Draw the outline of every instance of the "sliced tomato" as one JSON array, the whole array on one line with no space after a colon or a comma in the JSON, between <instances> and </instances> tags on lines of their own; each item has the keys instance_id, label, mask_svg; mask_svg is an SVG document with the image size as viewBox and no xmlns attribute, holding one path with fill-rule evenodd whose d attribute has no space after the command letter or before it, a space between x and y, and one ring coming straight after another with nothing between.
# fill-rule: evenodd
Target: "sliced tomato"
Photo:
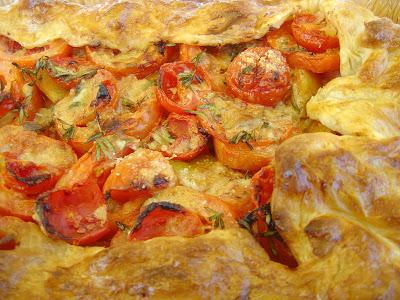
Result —
<instances>
[{"instance_id":1,"label":"sliced tomato","mask_svg":"<svg viewBox=\"0 0 400 300\"><path fill-rule=\"evenodd\" d=\"M0 250L12 250L16 248L17 244L16 237L12 234L8 234L5 232L1 230L0 231Z\"/></svg>"},{"instance_id":2,"label":"sliced tomato","mask_svg":"<svg viewBox=\"0 0 400 300\"><path fill-rule=\"evenodd\" d=\"M207 150L207 138L200 130L200 125L195 116L171 113L163 124L150 135L150 140L148 144L149 148L155 150L162 152L166 157L171 157L175 160L181 160L185 161L190 160L196 157Z\"/></svg>"},{"instance_id":3,"label":"sliced tomato","mask_svg":"<svg viewBox=\"0 0 400 300\"><path fill-rule=\"evenodd\" d=\"M298 44L292 34L292 21L287 21L280 28L269 32L266 36L267 43L273 48L281 51L290 67L305 69L315 73L336 72L340 67L340 58L338 49L328 49L322 53L317 53L309 52Z\"/></svg>"},{"instance_id":4,"label":"sliced tomato","mask_svg":"<svg viewBox=\"0 0 400 300\"><path fill-rule=\"evenodd\" d=\"M228 68L226 76L228 91L234 96L239 98L244 101L257 104L272 106L285 98L290 88L290 70L285 59L279 51L266 47L257 47L248 49L242 52L236 57Z\"/></svg>"},{"instance_id":5,"label":"sliced tomato","mask_svg":"<svg viewBox=\"0 0 400 300\"><path fill-rule=\"evenodd\" d=\"M87 46L86 51L88 58L94 63L112 72L117 76L125 76L131 74L135 75L139 79L143 78L157 71L162 64L169 62L176 58L178 54L178 46L169 44L162 42L160 42L150 46L146 51L134 50L124 53L111 49L106 49L98 47L93 47Z\"/></svg>"},{"instance_id":6,"label":"sliced tomato","mask_svg":"<svg viewBox=\"0 0 400 300\"><path fill-rule=\"evenodd\" d=\"M125 202L137 199L138 198L148 198L155 192L168 187L176 185L176 177L172 167L169 163L167 159L163 157L161 153L155 151L144 149L140 149L135 152L126 156L117 164L104 184L103 191L105 194L109 194L112 199L118 202Z\"/></svg>"},{"instance_id":7,"label":"sliced tomato","mask_svg":"<svg viewBox=\"0 0 400 300\"><path fill-rule=\"evenodd\" d=\"M107 214L107 206L100 189L95 178L90 177L85 183L76 184L70 189L56 189L46 194L38 199L36 205L36 210L42 230L49 235L66 241L72 244L79 245L90 245L100 240L111 236L115 231L114 226L108 221Z\"/></svg>"},{"instance_id":8,"label":"sliced tomato","mask_svg":"<svg viewBox=\"0 0 400 300\"><path fill-rule=\"evenodd\" d=\"M26 162L18 160L10 159L6 159L6 165L4 175L5 185L10 188L18 192L20 192L30 196L37 195L52 188L55 184L60 175L60 172L55 173L49 171L46 167L38 166L31 162Z\"/></svg>"},{"instance_id":9,"label":"sliced tomato","mask_svg":"<svg viewBox=\"0 0 400 300\"><path fill-rule=\"evenodd\" d=\"M147 240L155 237L164 236L177 236L192 237L204 233L204 226L199 216L186 210L182 206L166 202L159 202L155 203L152 203L146 207L144 211L139 216L135 225L131 231L129 238L131 240Z\"/></svg>"},{"instance_id":10,"label":"sliced tomato","mask_svg":"<svg viewBox=\"0 0 400 300\"><path fill-rule=\"evenodd\" d=\"M275 175L274 170L272 166L265 166L253 176L251 181L252 185L253 193L253 199L255 200L259 207L269 203L271 198L274 186L274 181Z\"/></svg>"},{"instance_id":11,"label":"sliced tomato","mask_svg":"<svg viewBox=\"0 0 400 300\"><path fill-rule=\"evenodd\" d=\"M339 40L334 29L328 26L325 20L321 20L317 18L317 16L310 14L300 14L295 16L293 22L291 26L293 35L299 45L300 45L309 51L316 53L322 53L329 49L339 48Z\"/></svg>"},{"instance_id":12,"label":"sliced tomato","mask_svg":"<svg viewBox=\"0 0 400 300\"><path fill-rule=\"evenodd\" d=\"M189 110L194 110L200 101L198 91L211 90L211 82L208 76L201 67L189 62L176 62L172 63L168 63L161 66L159 78L159 87L157 90L157 98L161 104L168 112L182 114L186 113Z\"/></svg>"},{"instance_id":13,"label":"sliced tomato","mask_svg":"<svg viewBox=\"0 0 400 300\"><path fill-rule=\"evenodd\" d=\"M45 46L31 49L25 49L16 42L4 36L0 37L0 59L16 63L22 67L34 67L36 63L40 58L45 57L61 57L68 56L72 51L72 47L62 40L56 40Z\"/></svg>"}]
</instances>

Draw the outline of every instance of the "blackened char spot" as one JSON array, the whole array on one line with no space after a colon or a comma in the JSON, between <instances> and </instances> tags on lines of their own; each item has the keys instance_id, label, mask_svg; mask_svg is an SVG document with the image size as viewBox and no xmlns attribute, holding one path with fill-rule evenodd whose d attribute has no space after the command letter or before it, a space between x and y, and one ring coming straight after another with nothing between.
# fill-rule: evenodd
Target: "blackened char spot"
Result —
<instances>
[{"instance_id":1,"label":"blackened char spot","mask_svg":"<svg viewBox=\"0 0 400 300\"><path fill-rule=\"evenodd\" d=\"M165 177L162 175L156 175L153 180L153 183L156 188L160 188L167 185L169 182L169 180Z\"/></svg>"},{"instance_id":2,"label":"blackened char spot","mask_svg":"<svg viewBox=\"0 0 400 300\"><path fill-rule=\"evenodd\" d=\"M96 107L102 103L108 103L111 101L111 97L108 90L104 84L100 84L99 87L99 89L96 96L96 99L92 102L92 106L96 106Z\"/></svg>"}]
</instances>

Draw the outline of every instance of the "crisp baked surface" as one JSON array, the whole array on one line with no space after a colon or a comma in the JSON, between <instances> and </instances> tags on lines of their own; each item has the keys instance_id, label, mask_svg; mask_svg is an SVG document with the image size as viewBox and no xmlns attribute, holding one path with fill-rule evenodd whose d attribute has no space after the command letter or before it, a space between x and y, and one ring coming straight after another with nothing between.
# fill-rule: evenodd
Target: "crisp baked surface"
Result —
<instances>
[{"instance_id":1,"label":"crisp baked surface","mask_svg":"<svg viewBox=\"0 0 400 300\"><path fill-rule=\"evenodd\" d=\"M320 11L337 28L340 41L341 75L324 86L307 104L307 115L341 136L325 133L304 134L291 138L278 147L275 158L276 176L274 193L271 202L273 216L277 226L299 263L295 270L269 260L268 256L248 232L228 222L227 229L214 231L194 238L164 237L104 249L100 247L82 248L45 237L36 225L11 217L0 218L0 225L15 235L20 244L14 251L0 251L0 298L11 299L126 299L130 298L179 299L320 299L367 299L397 299L400 294L400 251L399 247L400 191L400 27L388 19L375 17L372 12L349 1L267 1L183 1L108 1L103 3L54 1L16 1L0 7L0 34L9 36L28 48L36 47L62 37L72 46L101 45L123 51L146 48L149 44L162 40L175 43L217 45L247 41L262 37L272 27L279 27L288 17L300 10ZM179 186L160 193L166 199L188 205L191 191Z\"/></svg>"}]
</instances>

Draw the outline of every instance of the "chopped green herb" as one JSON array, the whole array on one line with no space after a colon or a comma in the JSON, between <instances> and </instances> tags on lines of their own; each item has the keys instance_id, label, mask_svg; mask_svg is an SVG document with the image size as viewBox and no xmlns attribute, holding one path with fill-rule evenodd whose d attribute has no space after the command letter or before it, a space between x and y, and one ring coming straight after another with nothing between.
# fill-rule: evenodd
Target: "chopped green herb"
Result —
<instances>
[{"instance_id":1,"label":"chopped green herb","mask_svg":"<svg viewBox=\"0 0 400 300\"><path fill-rule=\"evenodd\" d=\"M256 139L253 133L250 133L246 131L242 130L232 137L230 141L231 144L238 144L239 142L243 142L252 150L253 150L253 146L250 143L251 140L255 141Z\"/></svg>"},{"instance_id":2,"label":"chopped green herb","mask_svg":"<svg viewBox=\"0 0 400 300\"><path fill-rule=\"evenodd\" d=\"M191 84L194 78L194 72L185 71L185 72L180 73L178 74L178 78L185 87L189 87Z\"/></svg>"},{"instance_id":3,"label":"chopped green herb","mask_svg":"<svg viewBox=\"0 0 400 300\"><path fill-rule=\"evenodd\" d=\"M207 207L206 208L212 215L208 218L210 222L212 222L214 228L217 229L224 229L225 227L224 221L223 218L224 214L220 212L215 211Z\"/></svg>"},{"instance_id":4,"label":"chopped green herb","mask_svg":"<svg viewBox=\"0 0 400 300\"><path fill-rule=\"evenodd\" d=\"M261 127L262 128L270 128L271 126L269 122L267 121L263 121L263 123Z\"/></svg>"},{"instance_id":5,"label":"chopped green herb","mask_svg":"<svg viewBox=\"0 0 400 300\"><path fill-rule=\"evenodd\" d=\"M118 229L123 232L127 234L129 234L131 230L131 228L127 225L121 222L117 221L115 222L117 223L115 223Z\"/></svg>"},{"instance_id":6,"label":"chopped green herb","mask_svg":"<svg viewBox=\"0 0 400 300\"><path fill-rule=\"evenodd\" d=\"M192 60L192 61L195 65L195 68L199 67L198 66L201 62L205 54L204 52L201 52L197 54Z\"/></svg>"},{"instance_id":7,"label":"chopped green herb","mask_svg":"<svg viewBox=\"0 0 400 300\"><path fill-rule=\"evenodd\" d=\"M116 151L113 145L110 141L107 136L104 136L102 132L97 132L87 139L86 143L95 142L96 160L99 160L101 157L102 152L106 158L111 159L113 155Z\"/></svg>"},{"instance_id":8,"label":"chopped green herb","mask_svg":"<svg viewBox=\"0 0 400 300\"><path fill-rule=\"evenodd\" d=\"M241 70L241 74L250 74L252 72L253 68L253 66L247 66Z\"/></svg>"}]
</instances>

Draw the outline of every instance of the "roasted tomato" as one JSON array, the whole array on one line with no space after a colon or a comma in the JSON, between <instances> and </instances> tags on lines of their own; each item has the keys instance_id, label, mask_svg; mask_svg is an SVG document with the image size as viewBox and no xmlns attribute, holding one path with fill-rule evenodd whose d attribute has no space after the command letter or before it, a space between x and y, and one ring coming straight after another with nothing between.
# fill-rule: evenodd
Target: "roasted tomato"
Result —
<instances>
[{"instance_id":1,"label":"roasted tomato","mask_svg":"<svg viewBox=\"0 0 400 300\"><path fill-rule=\"evenodd\" d=\"M68 56L72 52L72 48L65 42L61 40L57 40L52 42L48 45L41 47L30 49L26 49L24 48L16 42L4 36L0 37L0 59L16 63L22 67L34 67L36 63L40 58L45 57L61 57Z\"/></svg>"},{"instance_id":2,"label":"roasted tomato","mask_svg":"<svg viewBox=\"0 0 400 300\"><path fill-rule=\"evenodd\" d=\"M37 195L52 188L61 174L61 172L57 170L50 170L43 166L39 166L31 162L12 159L6 159L6 165L5 169L4 176L5 185L10 188L27 195Z\"/></svg>"},{"instance_id":3,"label":"roasted tomato","mask_svg":"<svg viewBox=\"0 0 400 300\"><path fill-rule=\"evenodd\" d=\"M187 62L175 62L162 65L160 69L159 82L159 87L157 90L157 97L161 104L168 112L172 112L182 114L190 110L195 109L199 101L199 91L211 90L211 84L208 76L201 67L196 64Z\"/></svg>"},{"instance_id":4,"label":"roasted tomato","mask_svg":"<svg viewBox=\"0 0 400 300\"><path fill-rule=\"evenodd\" d=\"M103 190L105 194L110 196L114 200L121 202L126 202L137 198L150 197L155 192L168 187L174 186L176 182L176 178L173 170L167 159L163 157L161 153L145 149L140 149L123 158L111 172L104 185Z\"/></svg>"},{"instance_id":5,"label":"roasted tomato","mask_svg":"<svg viewBox=\"0 0 400 300\"><path fill-rule=\"evenodd\" d=\"M251 181L252 185L253 192L253 198L259 207L269 203L272 195L274 184L274 169L270 166L266 166L259 171L253 176Z\"/></svg>"},{"instance_id":6,"label":"roasted tomato","mask_svg":"<svg viewBox=\"0 0 400 300\"><path fill-rule=\"evenodd\" d=\"M16 248L17 244L16 237L12 234L8 234L5 232L1 230L0 231L0 250L12 250Z\"/></svg>"},{"instance_id":7,"label":"roasted tomato","mask_svg":"<svg viewBox=\"0 0 400 300\"><path fill-rule=\"evenodd\" d=\"M331 72L339 70L340 66L340 60L339 51L334 49L330 49L323 53L319 53L315 54L307 52L297 52L291 53L287 55L287 61L291 66L309 70L314 73L322 73Z\"/></svg>"},{"instance_id":8,"label":"roasted tomato","mask_svg":"<svg viewBox=\"0 0 400 300\"><path fill-rule=\"evenodd\" d=\"M235 218L236 216L234 211L232 211L231 207L218 198L183 186L175 186L177 187L168 188L161 191L154 197L147 200L144 204L145 207L151 203L168 202L172 204L178 205L197 215L202 219L203 223L207 225L206 230L208 231L213 229L235 228L238 226Z\"/></svg>"},{"instance_id":9,"label":"roasted tomato","mask_svg":"<svg viewBox=\"0 0 400 300\"><path fill-rule=\"evenodd\" d=\"M67 168L69 168L76 160L76 156L70 147L62 142L50 138L30 131L25 131L22 127L9 125L0 129L0 145L8 145L3 148L0 154L4 161L4 166L0 167L0 172L4 179L5 185L11 189L29 195L36 195L45 191L53 187L57 180Z\"/></svg>"},{"instance_id":10,"label":"roasted tomato","mask_svg":"<svg viewBox=\"0 0 400 300\"><path fill-rule=\"evenodd\" d=\"M280 51L285 56L290 67L305 69L315 73L320 73L333 72L339 70L340 66L340 60L339 51L336 49L328 49L322 53L315 53L309 52L298 44L292 34L292 22L290 21L285 23L278 29L271 31L266 35L266 39L269 46Z\"/></svg>"},{"instance_id":11,"label":"roasted tomato","mask_svg":"<svg viewBox=\"0 0 400 300\"><path fill-rule=\"evenodd\" d=\"M119 131L123 131L126 135L141 139L146 138L149 134L159 123L162 117L161 106L157 100L155 91L156 89L154 82L146 79L137 80L135 76L130 75L119 80L117 86L120 96L118 110L111 111L109 114L102 116L101 123L101 127L108 132Z\"/></svg>"},{"instance_id":12,"label":"roasted tomato","mask_svg":"<svg viewBox=\"0 0 400 300\"><path fill-rule=\"evenodd\" d=\"M130 232L128 238L131 240L147 240L155 237L164 236L177 236L192 237L204 233L205 228L199 216L186 210L185 208L179 205L167 202L155 202L157 203L152 203L145 207L145 208L139 216L135 225Z\"/></svg>"},{"instance_id":13,"label":"roasted tomato","mask_svg":"<svg viewBox=\"0 0 400 300\"><path fill-rule=\"evenodd\" d=\"M107 215L107 208L105 200L95 178L90 177L85 181L74 185L69 189L56 189L39 197L36 204L36 210L42 230L50 236L56 237L76 245L90 245L103 238L111 236L116 230L108 220Z\"/></svg>"},{"instance_id":14,"label":"roasted tomato","mask_svg":"<svg viewBox=\"0 0 400 300\"><path fill-rule=\"evenodd\" d=\"M58 102L54 107L54 113L53 113L56 131L65 141L69 142L74 149L81 155L89 150L94 140L102 134L99 131L99 122L102 118L102 114L114 109L118 104L119 96L116 80L112 74L105 70L99 70L95 76L88 80L82 80L79 86L65 98Z\"/></svg>"},{"instance_id":15,"label":"roasted tomato","mask_svg":"<svg viewBox=\"0 0 400 300\"><path fill-rule=\"evenodd\" d=\"M258 218L257 222L258 232L257 239L259 242L267 252L271 260L281 263L289 267L293 268L297 267L298 264L295 258L291 252L289 248L276 229L274 221L273 222L269 203L260 207L258 211Z\"/></svg>"},{"instance_id":16,"label":"roasted tomato","mask_svg":"<svg viewBox=\"0 0 400 300\"><path fill-rule=\"evenodd\" d=\"M300 14L295 16L292 24L291 25L293 35L299 45L311 52L318 53L322 53L329 49L339 48L339 40L336 35L336 31L334 27L327 24L325 20L320 19L316 16L311 14Z\"/></svg>"},{"instance_id":17,"label":"roasted tomato","mask_svg":"<svg viewBox=\"0 0 400 300\"><path fill-rule=\"evenodd\" d=\"M191 115L183 115L172 113L168 116L166 121L151 134L149 141L147 145L150 149L162 152L165 156L170 157L176 160L190 160L207 150L207 138L199 129L200 125L196 118Z\"/></svg>"},{"instance_id":18,"label":"roasted tomato","mask_svg":"<svg viewBox=\"0 0 400 300\"><path fill-rule=\"evenodd\" d=\"M265 47L258 47L245 50L236 57L228 68L226 75L228 90L232 95L241 99L244 101L257 104L272 106L285 98L290 88L290 70L285 59L279 51Z\"/></svg>"},{"instance_id":19,"label":"roasted tomato","mask_svg":"<svg viewBox=\"0 0 400 300\"><path fill-rule=\"evenodd\" d=\"M276 147L283 141L297 132L297 126L292 117L295 112L292 106L281 103L273 107L268 107L260 105L248 104L239 100L230 98L222 94L212 93L208 93L202 97L203 104L199 105L195 113L199 119L202 126L208 133L214 137L214 144L217 159L226 165L232 168L245 171L257 171L262 167L270 163L273 158Z\"/></svg>"},{"instance_id":20,"label":"roasted tomato","mask_svg":"<svg viewBox=\"0 0 400 300\"><path fill-rule=\"evenodd\" d=\"M123 53L115 50L96 47L86 47L86 51L87 55L95 64L112 72L118 76L124 76L130 74L132 74L141 79L157 71L161 65L170 61L176 58L178 54L178 47L175 45L170 45L163 42L159 42L151 46L145 50L133 50Z\"/></svg>"},{"instance_id":21,"label":"roasted tomato","mask_svg":"<svg viewBox=\"0 0 400 300\"><path fill-rule=\"evenodd\" d=\"M70 89L74 87L79 83L81 79L89 79L95 75L98 69L95 66L84 59L76 57L68 57L54 58L42 57L37 65L41 67L37 71L36 79L35 83L44 94L53 102L57 102L67 96Z\"/></svg>"},{"instance_id":22,"label":"roasted tomato","mask_svg":"<svg viewBox=\"0 0 400 300\"><path fill-rule=\"evenodd\" d=\"M180 185L193 188L198 191L217 197L229 206L234 214L240 218L249 211L255 209L255 203L252 198L251 187L251 179L245 174L241 172L235 171L225 166L210 155L203 155L189 162L177 161L170 161L173 167Z\"/></svg>"}]
</instances>

